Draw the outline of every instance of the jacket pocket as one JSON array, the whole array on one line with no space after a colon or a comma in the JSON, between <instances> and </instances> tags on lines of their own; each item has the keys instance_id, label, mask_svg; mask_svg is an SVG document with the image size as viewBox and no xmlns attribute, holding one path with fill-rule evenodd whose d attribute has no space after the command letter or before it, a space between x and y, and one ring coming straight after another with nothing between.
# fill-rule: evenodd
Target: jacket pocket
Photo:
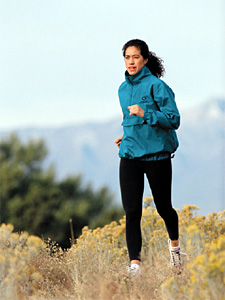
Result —
<instances>
[{"instance_id":1,"label":"jacket pocket","mask_svg":"<svg viewBox=\"0 0 225 300\"><path fill-rule=\"evenodd\" d=\"M141 125L145 123L145 119L142 118L138 116L125 116L121 125L124 126L130 126Z\"/></svg>"}]
</instances>

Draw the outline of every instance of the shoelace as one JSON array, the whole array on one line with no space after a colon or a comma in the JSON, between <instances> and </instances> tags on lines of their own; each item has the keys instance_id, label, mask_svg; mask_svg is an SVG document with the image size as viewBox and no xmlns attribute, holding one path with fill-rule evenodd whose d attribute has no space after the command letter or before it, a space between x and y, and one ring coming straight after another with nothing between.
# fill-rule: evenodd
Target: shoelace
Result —
<instances>
[{"instance_id":1,"label":"shoelace","mask_svg":"<svg viewBox=\"0 0 225 300\"><path fill-rule=\"evenodd\" d=\"M133 267L129 266L126 267L130 278L132 279L133 278L138 278L142 275L141 274L140 268Z\"/></svg>"},{"instance_id":2,"label":"shoelace","mask_svg":"<svg viewBox=\"0 0 225 300\"><path fill-rule=\"evenodd\" d=\"M181 260L180 251L174 252L171 251L171 262L174 266L178 266L182 264Z\"/></svg>"},{"instance_id":3,"label":"shoelace","mask_svg":"<svg viewBox=\"0 0 225 300\"><path fill-rule=\"evenodd\" d=\"M127 268L128 272L132 272L137 273L139 272L139 269L134 267L133 268L130 266L125 267Z\"/></svg>"},{"instance_id":4,"label":"shoelace","mask_svg":"<svg viewBox=\"0 0 225 300\"><path fill-rule=\"evenodd\" d=\"M182 264L182 260L181 255L187 255L186 253L180 252L180 250L176 251L170 251L171 255L171 263L175 266L181 266Z\"/></svg>"}]
</instances>

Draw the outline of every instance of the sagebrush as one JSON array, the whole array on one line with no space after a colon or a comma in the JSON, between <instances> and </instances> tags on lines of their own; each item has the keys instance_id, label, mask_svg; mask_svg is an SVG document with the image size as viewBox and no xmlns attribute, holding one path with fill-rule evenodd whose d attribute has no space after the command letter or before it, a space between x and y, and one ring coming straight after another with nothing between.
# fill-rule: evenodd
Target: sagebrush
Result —
<instances>
[{"instance_id":1,"label":"sagebrush","mask_svg":"<svg viewBox=\"0 0 225 300\"><path fill-rule=\"evenodd\" d=\"M167 243L168 238L164 223L151 203L151 199L146 197L142 221L143 245L142 259L143 258L141 279L131 280L126 275L126 267L129 263L125 237L125 218L121 219L119 223L113 222L103 227L92 230L87 227L83 228L82 234L67 251L63 251L56 243L42 240L38 237L29 235L25 232L21 233L14 233L12 224L2 224L0 228L0 296L1 300L10 299L16 300L31 299L73 299L86 300L95 299L102 300L171 299L185 300L194 299L223 300L225 289L225 225L224 221L225 211L204 216L198 216L193 212L198 208L190 205L179 211L180 240L183 252L186 252L184 269L181 275L177 276L169 266L169 255Z\"/></svg>"}]
</instances>

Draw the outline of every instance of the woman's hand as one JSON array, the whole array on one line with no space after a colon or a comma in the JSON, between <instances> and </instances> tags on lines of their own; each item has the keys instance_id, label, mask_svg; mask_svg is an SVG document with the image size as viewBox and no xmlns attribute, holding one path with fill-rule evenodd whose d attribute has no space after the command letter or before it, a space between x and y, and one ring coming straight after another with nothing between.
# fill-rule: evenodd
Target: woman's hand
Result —
<instances>
[{"instance_id":1,"label":"woman's hand","mask_svg":"<svg viewBox=\"0 0 225 300\"><path fill-rule=\"evenodd\" d=\"M123 138L123 136L116 138L114 142L119 148L119 146Z\"/></svg>"},{"instance_id":2,"label":"woman's hand","mask_svg":"<svg viewBox=\"0 0 225 300\"><path fill-rule=\"evenodd\" d=\"M128 108L130 112L130 116L135 115L133 116L137 116L137 115L141 117L145 116L144 115L144 110L138 105L131 105L133 106L128 106Z\"/></svg>"}]
</instances>

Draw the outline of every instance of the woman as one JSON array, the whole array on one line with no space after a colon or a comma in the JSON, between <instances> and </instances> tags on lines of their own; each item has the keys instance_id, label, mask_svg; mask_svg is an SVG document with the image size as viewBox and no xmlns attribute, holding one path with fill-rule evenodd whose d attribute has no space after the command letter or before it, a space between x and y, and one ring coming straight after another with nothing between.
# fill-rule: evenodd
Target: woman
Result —
<instances>
[{"instance_id":1,"label":"woman","mask_svg":"<svg viewBox=\"0 0 225 300\"><path fill-rule=\"evenodd\" d=\"M159 79L165 72L161 59L157 57L154 53L149 51L147 44L143 41L136 39L127 42L122 48L126 67L125 80L119 88L119 95L120 103L123 113L123 120L122 124L124 132L123 136L116 139L115 142L119 148L120 164L120 184L122 201L126 216L126 238L130 261L129 272L140 274L141 250L142 243L140 223L142 214L142 202L144 186L144 174L146 174L153 196L157 211L164 220L169 236L169 249L171 257L171 264L180 270L182 265L180 253L178 226L178 216L176 212L172 207L171 198L171 180L172 176L171 165L171 156L176 150L178 146L178 142L175 130L179 127L180 121L180 116L174 98L174 94L171 88L163 81Z\"/></svg>"}]
</instances>

